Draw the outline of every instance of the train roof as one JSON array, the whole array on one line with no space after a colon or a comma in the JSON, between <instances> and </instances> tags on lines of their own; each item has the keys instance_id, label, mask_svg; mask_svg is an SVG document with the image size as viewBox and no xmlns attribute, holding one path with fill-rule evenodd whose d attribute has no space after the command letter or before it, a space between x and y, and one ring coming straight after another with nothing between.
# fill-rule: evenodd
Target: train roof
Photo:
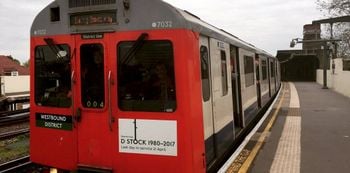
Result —
<instances>
[{"instance_id":1,"label":"train roof","mask_svg":"<svg viewBox=\"0 0 350 173\"><path fill-rule=\"evenodd\" d=\"M40 12L35 19L32 25L31 32L31 36L44 36L66 34L72 34L98 32L118 32L136 30L183 29L188 29L220 40L251 51L271 57L273 56L262 50L257 48L253 45L248 43L229 33L205 22L198 17L184 10L175 7L161 0L78 0L55 0Z\"/></svg>"}]
</instances>

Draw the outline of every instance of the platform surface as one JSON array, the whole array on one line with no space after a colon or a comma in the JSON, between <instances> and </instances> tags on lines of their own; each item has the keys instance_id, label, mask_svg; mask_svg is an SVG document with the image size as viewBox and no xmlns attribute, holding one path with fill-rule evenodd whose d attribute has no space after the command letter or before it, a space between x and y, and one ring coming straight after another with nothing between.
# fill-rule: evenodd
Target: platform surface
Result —
<instances>
[{"instance_id":1,"label":"platform surface","mask_svg":"<svg viewBox=\"0 0 350 173\"><path fill-rule=\"evenodd\" d=\"M350 99L329 89L322 89L321 85L315 83L299 82L294 83L284 83L277 101L273 109L268 117L265 121L227 172L278 173L327 173L331 172L335 173L350 172Z\"/></svg>"}]
</instances>

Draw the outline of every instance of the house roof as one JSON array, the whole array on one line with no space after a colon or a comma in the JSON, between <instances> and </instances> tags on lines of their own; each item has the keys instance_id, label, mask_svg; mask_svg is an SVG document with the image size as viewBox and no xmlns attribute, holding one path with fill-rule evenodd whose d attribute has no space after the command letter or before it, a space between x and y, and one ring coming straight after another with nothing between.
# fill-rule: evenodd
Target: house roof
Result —
<instances>
[{"instance_id":1,"label":"house roof","mask_svg":"<svg viewBox=\"0 0 350 173\"><path fill-rule=\"evenodd\" d=\"M29 68L22 66L14 61L10 56L8 56L0 55L0 76L4 76L5 74L5 72L18 71L18 75L29 75Z\"/></svg>"}]
</instances>

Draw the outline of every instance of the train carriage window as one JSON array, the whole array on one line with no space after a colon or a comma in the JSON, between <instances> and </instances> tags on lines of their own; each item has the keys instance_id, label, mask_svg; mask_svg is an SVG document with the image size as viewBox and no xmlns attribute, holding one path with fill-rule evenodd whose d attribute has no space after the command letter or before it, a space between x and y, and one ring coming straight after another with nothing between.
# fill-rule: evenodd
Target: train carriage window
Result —
<instances>
[{"instance_id":1,"label":"train carriage window","mask_svg":"<svg viewBox=\"0 0 350 173\"><path fill-rule=\"evenodd\" d=\"M204 46L201 46L200 49L201 67L201 71L202 89L202 93L203 99L205 102L209 100L210 98L210 89L209 68L209 57L208 48Z\"/></svg>"},{"instance_id":2,"label":"train carriage window","mask_svg":"<svg viewBox=\"0 0 350 173\"><path fill-rule=\"evenodd\" d=\"M275 77L275 72L274 63L272 62L270 62L270 65L271 69L270 67L271 71L271 76L272 78Z\"/></svg>"},{"instance_id":3,"label":"train carriage window","mask_svg":"<svg viewBox=\"0 0 350 173\"><path fill-rule=\"evenodd\" d=\"M254 58L250 56L244 56L244 65L245 81L245 86L248 87L254 85Z\"/></svg>"},{"instance_id":4,"label":"train carriage window","mask_svg":"<svg viewBox=\"0 0 350 173\"><path fill-rule=\"evenodd\" d=\"M234 74L236 73L236 67L235 60L236 62L237 51L235 47L231 45L230 46L230 61L231 73Z\"/></svg>"},{"instance_id":5,"label":"train carriage window","mask_svg":"<svg viewBox=\"0 0 350 173\"><path fill-rule=\"evenodd\" d=\"M35 52L35 100L36 104L40 106L57 107L71 107L71 81L70 77L71 73L71 69L69 47L68 45L53 45L60 49L60 51L64 53L57 52L56 47L46 45L36 47Z\"/></svg>"},{"instance_id":6,"label":"train carriage window","mask_svg":"<svg viewBox=\"0 0 350 173\"><path fill-rule=\"evenodd\" d=\"M221 53L221 72L222 88L222 96L224 96L228 94L228 89L227 72L227 65L226 52L222 50L221 49L220 55Z\"/></svg>"},{"instance_id":7,"label":"train carriage window","mask_svg":"<svg viewBox=\"0 0 350 173\"><path fill-rule=\"evenodd\" d=\"M105 106L104 102L105 98L104 75L104 55L103 46L100 44L85 44L80 47L81 65L81 82L82 80L81 89L81 93L82 105L86 108L100 109Z\"/></svg>"},{"instance_id":8,"label":"train carriage window","mask_svg":"<svg viewBox=\"0 0 350 173\"><path fill-rule=\"evenodd\" d=\"M121 42L118 46L118 105L121 110L126 111L166 112L174 112L176 108L176 101L175 78L174 66L173 47L171 41L144 41L134 46L135 42Z\"/></svg>"},{"instance_id":9,"label":"train carriage window","mask_svg":"<svg viewBox=\"0 0 350 173\"><path fill-rule=\"evenodd\" d=\"M263 60L261 61L262 65L261 63L262 69L262 80L266 80L267 78L267 64L266 60Z\"/></svg>"},{"instance_id":10,"label":"train carriage window","mask_svg":"<svg viewBox=\"0 0 350 173\"><path fill-rule=\"evenodd\" d=\"M60 21L60 8L58 7L53 7L55 8L50 8L50 16L51 22L55 22Z\"/></svg>"}]
</instances>

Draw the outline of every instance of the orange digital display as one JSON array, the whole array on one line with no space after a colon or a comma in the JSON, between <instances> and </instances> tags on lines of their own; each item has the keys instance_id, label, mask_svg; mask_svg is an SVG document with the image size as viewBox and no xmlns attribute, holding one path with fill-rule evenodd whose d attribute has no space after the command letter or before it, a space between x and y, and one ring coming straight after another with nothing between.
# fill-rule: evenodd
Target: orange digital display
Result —
<instances>
[{"instance_id":1,"label":"orange digital display","mask_svg":"<svg viewBox=\"0 0 350 173\"><path fill-rule=\"evenodd\" d=\"M72 26L81 25L93 25L110 24L115 24L117 23L116 16L116 12L114 11L106 11L108 12L102 11L104 12L87 13L77 14L72 14L70 17L70 23Z\"/></svg>"}]
</instances>

